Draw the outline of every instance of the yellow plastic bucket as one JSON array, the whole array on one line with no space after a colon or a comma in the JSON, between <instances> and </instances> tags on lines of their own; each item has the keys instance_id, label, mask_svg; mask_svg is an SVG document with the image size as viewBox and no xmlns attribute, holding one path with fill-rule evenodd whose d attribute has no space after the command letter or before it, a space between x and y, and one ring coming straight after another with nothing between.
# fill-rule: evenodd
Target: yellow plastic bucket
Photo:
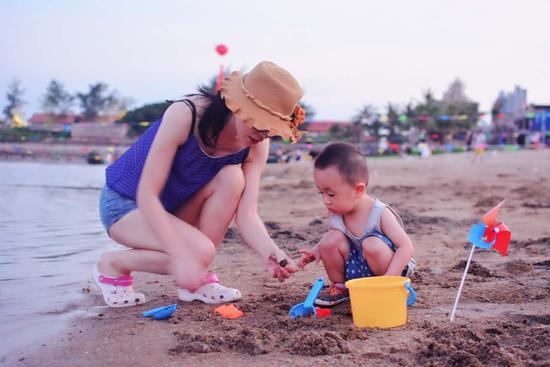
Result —
<instances>
[{"instance_id":1,"label":"yellow plastic bucket","mask_svg":"<svg viewBox=\"0 0 550 367\"><path fill-rule=\"evenodd\" d=\"M369 277L350 280L345 283L350 293L353 321L356 327L367 327L390 328L400 326L405 324L407 320L407 306L412 304L416 296L410 285L410 280L408 277L396 276L379 276L377 277Z\"/></svg>"}]
</instances>

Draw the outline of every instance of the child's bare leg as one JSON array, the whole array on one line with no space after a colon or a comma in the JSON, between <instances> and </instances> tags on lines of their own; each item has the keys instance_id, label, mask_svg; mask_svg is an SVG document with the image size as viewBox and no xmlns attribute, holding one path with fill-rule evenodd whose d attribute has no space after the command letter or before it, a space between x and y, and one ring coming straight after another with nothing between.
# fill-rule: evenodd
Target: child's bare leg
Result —
<instances>
[{"instance_id":1,"label":"child's bare leg","mask_svg":"<svg viewBox=\"0 0 550 367\"><path fill-rule=\"evenodd\" d=\"M384 275L390 263L394 253L388 246L385 242L378 238L373 236L372 236L365 239L362 244L362 254L364 258L367 262L370 268L375 275L379 276Z\"/></svg>"},{"instance_id":2,"label":"child's bare leg","mask_svg":"<svg viewBox=\"0 0 550 367\"><path fill-rule=\"evenodd\" d=\"M329 230L323 237L319 243L319 253L329 279L334 283L343 283L345 280L345 263L349 255L349 246L348 241L344 234L337 230Z\"/></svg>"}]
</instances>

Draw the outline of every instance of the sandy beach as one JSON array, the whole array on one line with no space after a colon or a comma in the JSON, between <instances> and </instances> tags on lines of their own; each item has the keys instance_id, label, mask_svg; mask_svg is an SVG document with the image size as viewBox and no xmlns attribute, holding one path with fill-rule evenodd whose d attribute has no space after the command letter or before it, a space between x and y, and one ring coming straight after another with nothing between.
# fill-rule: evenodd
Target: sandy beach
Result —
<instances>
[{"instance_id":1,"label":"sandy beach","mask_svg":"<svg viewBox=\"0 0 550 367\"><path fill-rule=\"evenodd\" d=\"M304 299L314 278L325 275L322 266L311 265L282 285L269 277L260 260L242 241L231 227L212 267L224 284L239 288L244 298L236 304L245 314L238 320L223 319L214 313L214 305L178 302L174 284L169 277L135 273L136 287L147 295L149 302L136 308L114 309L105 307L98 291L90 282L82 285L88 295L66 310L82 309L63 332L31 348L15 352L1 359L0 366L235 366L239 365L330 366L366 365L371 366L455 365L550 366L550 226L550 149L536 151L496 152L486 155L484 161L474 163L469 154L448 154L421 159L414 157L369 159L370 179L369 192L399 211L416 248L417 271L411 282L419 298L409 310L407 325L393 329L359 329L353 326L349 304L336 306L331 317L291 320L287 315L289 308ZM275 241L295 258L300 258L297 249L314 245L326 230L327 213L313 184L311 163L269 165L263 177L259 211ZM470 226L480 220L481 215L503 199L507 200L499 217L512 231L509 255L503 258L494 250L476 250L454 323L449 323L449 315L470 248L467 237ZM174 317L163 321L143 319L142 311L173 303L179 304Z\"/></svg>"}]
</instances>

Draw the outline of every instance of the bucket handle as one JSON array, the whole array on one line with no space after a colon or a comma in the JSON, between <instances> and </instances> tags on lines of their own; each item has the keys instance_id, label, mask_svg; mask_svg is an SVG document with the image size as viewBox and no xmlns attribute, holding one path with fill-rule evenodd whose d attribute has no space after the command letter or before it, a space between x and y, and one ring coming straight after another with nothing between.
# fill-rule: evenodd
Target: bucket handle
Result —
<instances>
[{"instance_id":1,"label":"bucket handle","mask_svg":"<svg viewBox=\"0 0 550 367\"><path fill-rule=\"evenodd\" d=\"M410 284L410 282L405 282L404 285L407 290L409 294L407 300L407 305L408 307L412 306L415 302L416 298L416 293Z\"/></svg>"}]
</instances>

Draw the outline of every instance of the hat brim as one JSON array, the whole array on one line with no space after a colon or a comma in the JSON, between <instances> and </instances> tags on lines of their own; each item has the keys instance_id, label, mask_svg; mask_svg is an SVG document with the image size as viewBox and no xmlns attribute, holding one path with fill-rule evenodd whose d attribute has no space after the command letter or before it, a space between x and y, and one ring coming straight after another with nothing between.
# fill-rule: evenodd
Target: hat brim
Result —
<instances>
[{"instance_id":1,"label":"hat brim","mask_svg":"<svg viewBox=\"0 0 550 367\"><path fill-rule=\"evenodd\" d=\"M259 130L269 130L268 136L280 136L285 139L296 139L290 126L290 122L282 119L260 108L247 97L241 87L241 83L243 76L240 72L234 71L222 81L220 88L221 95L224 100L227 107L240 119L249 127L253 127Z\"/></svg>"}]
</instances>

